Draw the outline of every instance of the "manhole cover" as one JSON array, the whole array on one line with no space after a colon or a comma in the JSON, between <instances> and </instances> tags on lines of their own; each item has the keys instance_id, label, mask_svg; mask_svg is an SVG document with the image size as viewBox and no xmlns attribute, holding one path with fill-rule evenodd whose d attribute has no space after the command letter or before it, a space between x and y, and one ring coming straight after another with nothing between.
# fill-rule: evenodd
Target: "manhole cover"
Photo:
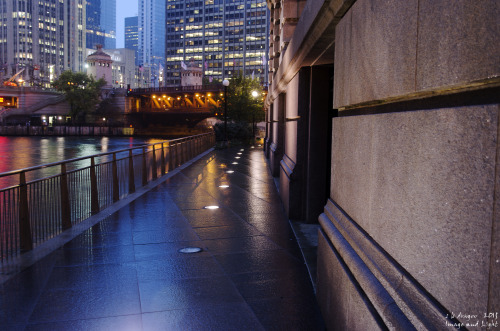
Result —
<instances>
[{"instance_id":1,"label":"manhole cover","mask_svg":"<svg viewBox=\"0 0 500 331\"><path fill-rule=\"evenodd\" d=\"M196 247L187 247L179 250L180 253L188 254L197 253L202 251L202 248Z\"/></svg>"}]
</instances>

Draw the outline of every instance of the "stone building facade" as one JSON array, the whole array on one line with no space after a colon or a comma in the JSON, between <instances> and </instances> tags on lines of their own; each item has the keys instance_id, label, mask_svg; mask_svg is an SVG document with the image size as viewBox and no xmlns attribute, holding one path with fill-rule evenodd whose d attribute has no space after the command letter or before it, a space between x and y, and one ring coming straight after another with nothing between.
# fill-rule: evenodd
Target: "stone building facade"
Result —
<instances>
[{"instance_id":1,"label":"stone building facade","mask_svg":"<svg viewBox=\"0 0 500 331\"><path fill-rule=\"evenodd\" d=\"M317 269L317 297L329 330L420 329L440 330L462 324L469 329L486 329L485 325L500 323L500 121L500 2L493 0L476 1L460 0L308 0L267 0L271 12L270 43L265 152L273 175L279 177L280 194L290 219L319 223Z\"/></svg>"},{"instance_id":2,"label":"stone building facade","mask_svg":"<svg viewBox=\"0 0 500 331\"><path fill-rule=\"evenodd\" d=\"M196 65L193 58L186 64L182 63L181 74L181 86L200 86L204 84L202 82L203 78L203 70L200 66Z\"/></svg>"},{"instance_id":3,"label":"stone building facade","mask_svg":"<svg viewBox=\"0 0 500 331\"><path fill-rule=\"evenodd\" d=\"M102 45L96 45L97 50L93 54L88 55L86 61L88 66L87 69L87 75L92 76L97 80L102 78L107 82L106 86L111 87L112 85L112 67L113 61L110 56L102 50Z\"/></svg>"}]
</instances>

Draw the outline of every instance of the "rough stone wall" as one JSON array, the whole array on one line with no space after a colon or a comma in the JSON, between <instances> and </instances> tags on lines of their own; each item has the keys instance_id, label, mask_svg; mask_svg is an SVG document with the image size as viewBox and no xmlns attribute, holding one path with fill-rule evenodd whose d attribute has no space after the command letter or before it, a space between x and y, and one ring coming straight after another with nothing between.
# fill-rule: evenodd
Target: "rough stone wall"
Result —
<instances>
[{"instance_id":1,"label":"rough stone wall","mask_svg":"<svg viewBox=\"0 0 500 331\"><path fill-rule=\"evenodd\" d=\"M500 316L487 314L500 312L500 224L499 138L500 134L498 88L500 80L500 2L493 0L476 1L458 0L357 0L336 27L335 45L334 108L339 109L339 117L333 118L330 200L320 218L318 265L318 299L330 330L362 330L388 327L392 329L445 329L461 324L471 330L485 330L488 323L500 325ZM354 322L354 316L363 316L363 322Z\"/></svg>"},{"instance_id":2,"label":"rough stone wall","mask_svg":"<svg viewBox=\"0 0 500 331\"><path fill-rule=\"evenodd\" d=\"M428 91L437 91L468 86L476 82L500 76L499 35L500 31L499 24L500 5L498 1L439 0L410 0L406 1L388 0L358 0L341 20L336 29L335 50L335 90L334 107L339 108L376 100L395 98Z\"/></svg>"}]
</instances>

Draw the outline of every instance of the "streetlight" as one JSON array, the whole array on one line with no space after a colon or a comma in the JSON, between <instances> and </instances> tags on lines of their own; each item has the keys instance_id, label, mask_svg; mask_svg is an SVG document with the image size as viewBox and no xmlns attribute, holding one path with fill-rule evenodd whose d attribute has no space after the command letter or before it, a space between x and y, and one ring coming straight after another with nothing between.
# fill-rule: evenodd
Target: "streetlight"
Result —
<instances>
[{"instance_id":1,"label":"streetlight","mask_svg":"<svg viewBox=\"0 0 500 331\"><path fill-rule=\"evenodd\" d=\"M225 136L224 141L224 145L226 148L227 144L227 88L229 85L229 81L226 79L224 79L222 83L224 87L224 136Z\"/></svg>"},{"instance_id":2,"label":"streetlight","mask_svg":"<svg viewBox=\"0 0 500 331\"><path fill-rule=\"evenodd\" d=\"M256 108L252 107L252 146L255 142L255 109ZM259 94L256 90L252 91L252 95L254 98L255 99L257 98Z\"/></svg>"}]
</instances>

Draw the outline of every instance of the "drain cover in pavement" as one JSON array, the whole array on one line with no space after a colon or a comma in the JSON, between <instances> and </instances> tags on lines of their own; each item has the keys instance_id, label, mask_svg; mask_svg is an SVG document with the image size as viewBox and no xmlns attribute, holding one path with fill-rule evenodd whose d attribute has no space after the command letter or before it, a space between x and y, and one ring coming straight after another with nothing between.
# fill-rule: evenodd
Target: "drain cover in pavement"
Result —
<instances>
[{"instance_id":1,"label":"drain cover in pavement","mask_svg":"<svg viewBox=\"0 0 500 331\"><path fill-rule=\"evenodd\" d=\"M202 249L198 247L187 247L185 248L179 249L179 252L182 253L186 254L197 253L202 251Z\"/></svg>"}]
</instances>

